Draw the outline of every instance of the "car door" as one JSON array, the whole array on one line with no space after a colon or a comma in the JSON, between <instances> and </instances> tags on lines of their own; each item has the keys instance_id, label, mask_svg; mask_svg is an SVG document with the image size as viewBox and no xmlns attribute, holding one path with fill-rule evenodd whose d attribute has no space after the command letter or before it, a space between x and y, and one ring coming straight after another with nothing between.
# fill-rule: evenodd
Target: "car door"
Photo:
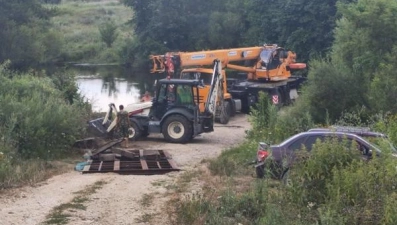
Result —
<instances>
[{"instance_id":1,"label":"car door","mask_svg":"<svg viewBox=\"0 0 397 225\"><path fill-rule=\"evenodd\" d=\"M291 166L295 161L297 157L296 153L300 150L304 148L308 151L311 151L313 146L319 138L322 142L323 141L325 137L323 135L319 134L308 134L304 136L302 136L294 140L289 144L287 146L285 150L284 160L283 164L285 165L283 166Z\"/></svg>"},{"instance_id":2,"label":"car door","mask_svg":"<svg viewBox=\"0 0 397 225\"><path fill-rule=\"evenodd\" d=\"M290 152L294 152L303 148L308 149L306 150L311 151L313 144L315 144L318 138L319 139L322 141L324 140L324 136L320 134L314 134L312 135L307 135L299 138L290 143L287 148L289 151Z\"/></svg>"}]
</instances>

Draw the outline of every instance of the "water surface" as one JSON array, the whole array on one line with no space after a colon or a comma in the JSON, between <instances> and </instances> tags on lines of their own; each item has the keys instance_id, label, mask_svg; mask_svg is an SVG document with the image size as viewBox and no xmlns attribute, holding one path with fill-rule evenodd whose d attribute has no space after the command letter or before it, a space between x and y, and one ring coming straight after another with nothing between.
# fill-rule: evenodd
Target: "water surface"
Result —
<instances>
[{"instance_id":1,"label":"water surface","mask_svg":"<svg viewBox=\"0 0 397 225\"><path fill-rule=\"evenodd\" d=\"M163 78L163 75L159 74L150 74L149 72L141 71L133 71L117 66L81 66L72 68L73 72L77 75L76 80L80 94L93 105L93 111L102 112L107 111L109 103L113 103L117 106L121 104L126 105L139 102L140 98L145 91L150 91L153 95L153 86L155 79Z\"/></svg>"}]
</instances>

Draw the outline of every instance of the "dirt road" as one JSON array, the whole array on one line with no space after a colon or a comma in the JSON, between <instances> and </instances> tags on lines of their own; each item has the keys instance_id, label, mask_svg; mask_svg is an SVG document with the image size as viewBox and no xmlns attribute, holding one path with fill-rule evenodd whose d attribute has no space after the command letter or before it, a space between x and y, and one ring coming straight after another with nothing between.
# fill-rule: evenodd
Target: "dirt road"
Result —
<instances>
[{"instance_id":1,"label":"dirt road","mask_svg":"<svg viewBox=\"0 0 397 225\"><path fill-rule=\"evenodd\" d=\"M159 136L151 136L147 139L133 143L135 148L166 150L171 153L174 160L183 171L159 175L146 176L142 175L120 175L111 173L103 174L83 174L73 171L52 178L35 187L27 187L16 190L13 195L6 195L0 196L0 225L42 224L55 208L71 202L78 195L99 182L101 184L94 194L86 193L81 196L90 200L83 202L85 209L71 209L66 212L70 217L67 224L81 225L86 224L115 224L119 225L140 224L149 224L144 216L161 214L161 209L166 201L164 194L167 190L164 185L157 185L163 183L173 184L177 177L198 165L203 159L216 157L221 151L242 141L245 136L245 130L249 129L249 124L246 115L237 115L226 125L217 124L213 133L204 134L194 139L192 144L175 144L167 143Z\"/></svg>"}]
</instances>

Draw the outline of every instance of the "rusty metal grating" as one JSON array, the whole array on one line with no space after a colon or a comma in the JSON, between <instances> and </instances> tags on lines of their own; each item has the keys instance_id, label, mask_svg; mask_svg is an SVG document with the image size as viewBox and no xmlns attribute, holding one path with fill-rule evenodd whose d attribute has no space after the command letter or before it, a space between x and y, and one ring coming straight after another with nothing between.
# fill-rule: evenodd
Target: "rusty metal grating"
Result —
<instances>
[{"instance_id":1,"label":"rusty metal grating","mask_svg":"<svg viewBox=\"0 0 397 225\"><path fill-rule=\"evenodd\" d=\"M97 173L114 172L122 174L143 174L147 175L156 174L161 174L173 171L179 171L175 163L169 153L163 150L134 150L112 149L110 153L106 153L105 151L96 151L97 154L93 155L91 160L89 160L87 165L83 169L82 173Z\"/></svg>"}]
</instances>

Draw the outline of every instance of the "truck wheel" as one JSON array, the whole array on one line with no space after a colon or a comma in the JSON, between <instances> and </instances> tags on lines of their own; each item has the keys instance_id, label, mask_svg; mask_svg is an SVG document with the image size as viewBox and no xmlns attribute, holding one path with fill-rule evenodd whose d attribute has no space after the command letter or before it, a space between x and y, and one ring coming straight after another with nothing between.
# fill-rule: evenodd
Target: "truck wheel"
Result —
<instances>
[{"instance_id":1,"label":"truck wheel","mask_svg":"<svg viewBox=\"0 0 397 225\"><path fill-rule=\"evenodd\" d=\"M230 102L226 101L224 101L223 105L223 109L222 107L220 114L219 121L221 124L227 124L229 122L231 111L231 107Z\"/></svg>"},{"instance_id":2,"label":"truck wheel","mask_svg":"<svg viewBox=\"0 0 397 225\"><path fill-rule=\"evenodd\" d=\"M230 112L229 110L230 114L229 113L230 117L234 117L236 114L236 109L235 104L231 103L233 102L228 101L229 103L230 108L229 106L229 108Z\"/></svg>"},{"instance_id":3,"label":"truck wheel","mask_svg":"<svg viewBox=\"0 0 397 225\"><path fill-rule=\"evenodd\" d=\"M129 139L132 140L136 140L141 137L142 132L141 131L138 126L135 122L131 121L132 126L129 129Z\"/></svg>"},{"instance_id":4,"label":"truck wheel","mask_svg":"<svg viewBox=\"0 0 397 225\"><path fill-rule=\"evenodd\" d=\"M162 132L166 140L173 143L184 143L188 142L191 138L193 134L192 132L193 130L192 125L184 116L178 115L170 115L165 121L162 127Z\"/></svg>"}]
</instances>

